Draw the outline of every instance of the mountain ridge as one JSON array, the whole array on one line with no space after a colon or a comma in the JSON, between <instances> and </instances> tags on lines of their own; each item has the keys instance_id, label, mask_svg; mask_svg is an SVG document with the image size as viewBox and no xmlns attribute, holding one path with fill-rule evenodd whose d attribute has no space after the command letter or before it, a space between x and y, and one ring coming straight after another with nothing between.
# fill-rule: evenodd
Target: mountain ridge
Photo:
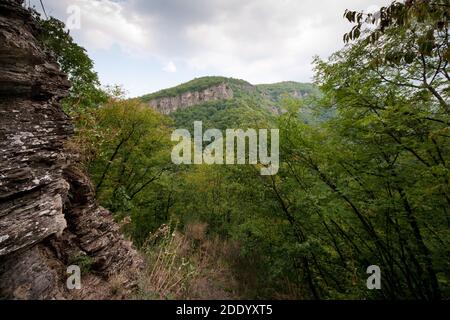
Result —
<instances>
[{"instance_id":1,"label":"mountain ridge","mask_svg":"<svg viewBox=\"0 0 450 320\"><path fill-rule=\"evenodd\" d=\"M143 102L149 105L156 110L164 114L170 114L188 108L203 105L212 101L229 100L235 99L240 100L252 99L258 102L262 108L266 109L273 113L278 114L283 112L280 104L284 97L301 99L318 94L319 90L314 84L291 81L286 81L269 84L260 84L254 85L245 80L218 76L209 76L194 79L176 86L138 97Z\"/></svg>"}]
</instances>

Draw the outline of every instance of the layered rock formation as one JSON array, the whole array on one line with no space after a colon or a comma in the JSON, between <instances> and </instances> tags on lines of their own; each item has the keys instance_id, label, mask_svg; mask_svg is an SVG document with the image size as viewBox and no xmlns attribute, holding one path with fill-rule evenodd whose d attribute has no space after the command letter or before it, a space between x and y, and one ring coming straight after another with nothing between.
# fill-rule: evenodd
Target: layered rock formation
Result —
<instances>
[{"instance_id":1,"label":"layered rock formation","mask_svg":"<svg viewBox=\"0 0 450 320\"><path fill-rule=\"evenodd\" d=\"M38 40L39 29L29 12L22 7L22 0L1 0L0 5L0 298L35 299L96 298L122 298L113 286L126 289L122 293L127 294L134 283L133 275L142 263L140 258L129 242L124 240L110 213L96 204L93 189L88 179L76 166L76 160L65 150L65 143L72 133L70 120L61 109L59 101L67 95L70 84L55 61L42 47ZM71 291L66 288L67 267L80 261L89 262L89 271L82 274L82 289Z\"/></svg>"},{"instance_id":2,"label":"layered rock formation","mask_svg":"<svg viewBox=\"0 0 450 320\"><path fill-rule=\"evenodd\" d=\"M150 100L148 103L151 107L163 114L169 114L178 110L205 103L209 101L226 100L233 98L233 91L227 84L223 83L203 90L192 92L189 91L173 97L164 97L156 99Z\"/></svg>"}]
</instances>

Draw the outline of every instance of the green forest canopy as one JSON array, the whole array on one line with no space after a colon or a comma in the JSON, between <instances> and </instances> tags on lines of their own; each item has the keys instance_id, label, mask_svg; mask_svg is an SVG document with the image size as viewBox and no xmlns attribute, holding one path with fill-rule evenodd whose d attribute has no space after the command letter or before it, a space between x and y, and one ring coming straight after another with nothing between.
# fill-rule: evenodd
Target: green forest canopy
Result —
<instances>
[{"instance_id":1,"label":"green forest canopy","mask_svg":"<svg viewBox=\"0 0 450 320\"><path fill-rule=\"evenodd\" d=\"M373 20L363 14L346 11L346 18L357 26L344 38L349 44L326 60L315 59L315 83L321 90L312 103L301 99L278 99L280 86L258 86L274 101L279 101L284 111L281 115L257 109L263 97L259 94L193 107L170 117L158 114L137 100L124 100L114 94L93 107L88 98L84 108L69 99L77 127L76 141L82 146L84 164L96 183L99 201L114 213L117 219L130 218L125 230L137 246L143 246L151 233L164 223L176 222L180 231L194 221L208 224L208 238L220 237L222 243L235 243L239 249L238 255L224 259L238 281L240 297L247 298L341 299L449 299L450 290L449 137L449 101L450 87L448 45L448 29L449 5L445 0L394 2L382 10L381 26L364 31ZM253 166L173 166L170 161L171 144L169 138L175 123L187 125L198 117L211 121L211 125L278 126L281 136L281 169L276 177L261 177ZM92 67L84 51L76 50L73 56L59 51L57 42L43 39L59 56L61 63L81 64L88 67L80 70L91 76ZM145 98L150 99L189 90L198 90L225 80L214 77L198 80ZM382 270L382 290L368 291L366 285L366 267L377 264ZM81 85L75 88L81 102L92 90ZM308 121L302 111L306 106L313 111L307 115L321 121ZM87 81L98 89L95 79L90 76ZM66 41L66 45L76 47L72 41Z\"/></svg>"}]
</instances>

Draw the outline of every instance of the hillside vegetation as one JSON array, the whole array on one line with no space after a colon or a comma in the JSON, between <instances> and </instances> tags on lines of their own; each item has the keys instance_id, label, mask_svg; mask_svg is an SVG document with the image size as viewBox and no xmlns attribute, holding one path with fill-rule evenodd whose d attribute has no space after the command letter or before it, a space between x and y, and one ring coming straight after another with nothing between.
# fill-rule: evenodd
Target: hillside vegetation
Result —
<instances>
[{"instance_id":1,"label":"hillside vegetation","mask_svg":"<svg viewBox=\"0 0 450 320\"><path fill-rule=\"evenodd\" d=\"M177 86L138 98L143 102L147 102L153 99L175 96L188 92L200 91L221 84L226 84L233 92L233 98L206 102L173 112L169 115L174 121L174 127L191 129L194 121L203 121L205 128L215 128L223 130L227 128L238 128L242 126L272 121L275 116L287 111L283 109L283 99L298 99L303 101L303 106L301 113L307 121L315 121L324 115L312 115L313 103L320 95L320 91L315 85L295 82L284 82L273 84L253 85L243 80L221 77L201 77Z\"/></svg>"},{"instance_id":2,"label":"hillside vegetation","mask_svg":"<svg viewBox=\"0 0 450 320\"><path fill-rule=\"evenodd\" d=\"M233 85L233 87L244 86L251 86L247 81L230 78L214 76L205 77L197 78L183 84L170 88L166 89L150 94L145 95L139 98L143 101L147 102L151 100L166 97L173 97L181 94L187 92L191 92L200 91L223 83L227 83Z\"/></svg>"},{"instance_id":3,"label":"hillside vegetation","mask_svg":"<svg viewBox=\"0 0 450 320\"><path fill-rule=\"evenodd\" d=\"M450 93L448 29L449 8L437 0L393 4L383 17L382 28L370 28L366 33L362 32L370 21L360 18L359 13L347 12L345 17L356 26L344 39L350 43L327 60L315 59L315 85L288 83L252 86L245 82L217 77L204 78L139 99L127 100L112 91L94 108L91 99L86 99L81 87L74 87L73 96L81 97L68 108L77 126L77 139L72 143L82 150L84 165L95 181L98 200L114 213L124 232L148 257L152 272L142 286L141 297L189 298L202 280L235 298L322 299L441 299L450 297L450 249L449 180L450 146L448 142ZM171 147L170 136L174 128L187 127L201 119L207 127L230 128L280 128L280 170L276 176L261 176L257 167L251 165L221 166L174 166L170 160ZM194 106L167 116L156 112L142 102L149 99L202 88L224 81L231 83L236 91L233 99ZM367 266L378 265L382 271L382 290L367 290ZM59 52L62 65L67 59L76 65L78 58ZM297 91L309 94L299 99L291 98L299 95ZM159 237L162 224L165 234Z\"/></svg>"}]
</instances>

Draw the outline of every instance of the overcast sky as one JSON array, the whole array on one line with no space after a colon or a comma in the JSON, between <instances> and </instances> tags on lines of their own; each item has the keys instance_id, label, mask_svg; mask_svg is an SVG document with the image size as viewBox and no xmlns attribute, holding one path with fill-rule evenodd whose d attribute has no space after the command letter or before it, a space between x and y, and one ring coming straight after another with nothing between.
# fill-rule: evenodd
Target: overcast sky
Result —
<instances>
[{"instance_id":1,"label":"overcast sky","mask_svg":"<svg viewBox=\"0 0 450 320\"><path fill-rule=\"evenodd\" d=\"M325 58L343 46L342 36L352 26L342 18L345 9L371 11L390 2L389 0L114 0L43 0L47 13L65 22L70 21L71 13L78 8L80 13L80 28L72 28L71 32L77 43L86 48L94 63L102 84L121 84L132 97L166 88L204 75L220 75L243 79L255 84L289 80L305 82L311 81L313 75L311 62L314 54ZM26 0L39 9L39 0Z\"/></svg>"}]
</instances>

